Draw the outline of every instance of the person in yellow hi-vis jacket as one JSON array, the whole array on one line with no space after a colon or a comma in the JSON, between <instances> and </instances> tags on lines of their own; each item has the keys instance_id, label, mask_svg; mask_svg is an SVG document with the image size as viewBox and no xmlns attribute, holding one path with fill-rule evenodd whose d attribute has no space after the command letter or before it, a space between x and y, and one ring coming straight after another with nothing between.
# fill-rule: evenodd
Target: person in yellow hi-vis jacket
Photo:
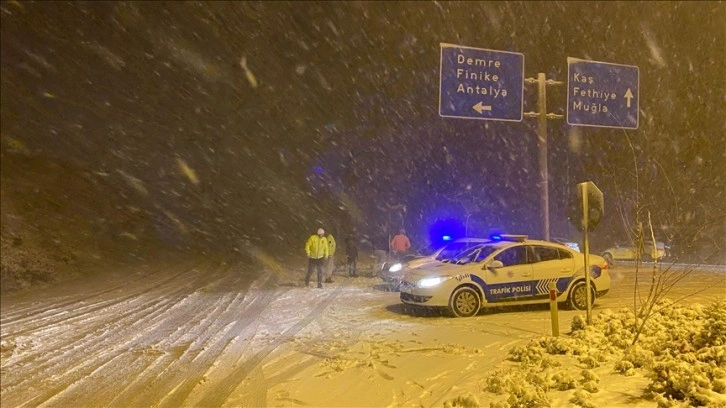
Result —
<instances>
[{"instance_id":1,"label":"person in yellow hi-vis jacket","mask_svg":"<svg viewBox=\"0 0 726 408\"><path fill-rule=\"evenodd\" d=\"M333 283L332 278L333 273L335 269L335 261L334 257L336 250L337 244L333 235L329 231L325 237L328 242L329 251L329 255L328 259L325 263L324 273L325 277L325 283Z\"/></svg>"},{"instance_id":2,"label":"person in yellow hi-vis jacket","mask_svg":"<svg viewBox=\"0 0 726 408\"><path fill-rule=\"evenodd\" d=\"M323 265L329 256L329 248L328 241L325 237L325 231L321 228L319 228L316 234L311 235L306 242L305 249L308 260L308 270L305 279L305 283L306 287L309 287L309 282L314 268L317 268L317 280L318 288L322 288L322 283Z\"/></svg>"}]
</instances>

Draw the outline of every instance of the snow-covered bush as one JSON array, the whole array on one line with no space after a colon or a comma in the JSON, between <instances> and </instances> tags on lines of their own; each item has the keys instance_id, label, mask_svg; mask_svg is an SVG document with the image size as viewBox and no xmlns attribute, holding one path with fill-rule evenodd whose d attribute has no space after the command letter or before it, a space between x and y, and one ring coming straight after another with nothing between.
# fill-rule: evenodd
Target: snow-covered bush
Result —
<instances>
[{"instance_id":1,"label":"snow-covered bush","mask_svg":"<svg viewBox=\"0 0 726 408\"><path fill-rule=\"evenodd\" d=\"M530 369L525 372L516 370L499 370L486 378L485 385L485 390L497 394L509 394L507 400L493 403L489 406L499 408L526 408L549 407L548 401L546 397L546 392L553 382L546 372L540 372Z\"/></svg>"},{"instance_id":2,"label":"snow-covered bush","mask_svg":"<svg viewBox=\"0 0 726 408\"><path fill-rule=\"evenodd\" d=\"M694 357L699 361L716 364L714 365L726 368L726 346L715 346L709 347L702 348L696 352Z\"/></svg>"},{"instance_id":3,"label":"snow-covered bush","mask_svg":"<svg viewBox=\"0 0 726 408\"><path fill-rule=\"evenodd\" d=\"M669 357L656 363L651 372L646 375L652 380L651 388L654 392L659 393L677 400L685 400L699 405L710 406L720 401L726 405L726 396L722 395L719 397L719 392L713 389L714 369L718 368L713 365L699 361L692 361L691 355L687 356ZM721 375L722 369L715 373ZM722 389L719 384L716 388Z\"/></svg>"},{"instance_id":4,"label":"snow-covered bush","mask_svg":"<svg viewBox=\"0 0 726 408\"><path fill-rule=\"evenodd\" d=\"M634 337L634 333L624 328L621 328L621 331L617 333L611 334L607 337L608 342L614 347L619 349L623 349L629 347L633 342Z\"/></svg>"},{"instance_id":5,"label":"snow-covered bush","mask_svg":"<svg viewBox=\"0 0 726 408\"><path fill-rule=\"evenodd\" d=\"M480 406L478 399L473 394L469 393L464 396L459 396L452 400L445 401L444 406L446 408L479 408Z\"/></svg>"},{"instance_id":6,"label":"snow-covered bush","mask_svg":"<svg viewBox=\"0 0 726 408\"><path fill-rule=\"evenodd\" d=\"M542 369L557 367L560 367L562 364L554 358L551 357L547 355L543 355L541 360L538 366Z\"/></svg>"},{"instance_id":7,"label":"snow-covered bush","mask_svg":"<svg viewBox=\"0 0 726 408\"><path fill-rule=\"evenodd\" d=\"M538 342L540 347L550 354L579 355L583 355L587 353L588 349L588 345L575 339L564 337L542 337Z\"/></svg>"},{"instance_id":8,"label":"snow-covered bush","mask_svg":"<svg viewBox=\"0 0 726 408\"><path fill-rule=\"evenodd\" d=\"M531 345L525 346L517 346L509 350L508 357L509 360L517 362L520 362L525 365L534 365L539 364L543 357L544 353L543 349L537 345Z\"/></svg>"},{"instance_id":9,"label":"snow-covered bush","mask_svg":"<svg viewBox=\"0 0 726 408\"><path fill-rule=\"evenodd\" d=\"M712 385L714 391L726 395L726 368L715 367L712 372L713 376L713 380ZM723 367L725 366L720 366Z\"/></svg>"},{"instance_id":10,"label":"snow-covered bush","mask_svg":"<svg viewBox=\"0 0 726 408\"><path fill-rule=\"evenodd\" d=\"M587 327L586 319L580 315L576 315L572 320L571 325L571 330L573 333L578 331L583 330Z\"/></svg>"},{"instance_id":11,"label":"snow-covered bush","mask_svg":"<svg viewBox=\"0 0 726 408\"><path fill-rule=\"evenodd\" d=\"M654 354L652 351L643 349L640 345L636 344L636 345L630 347L624 352L623 360L627 361L631 363L636 367L648 367L653 365L653 360Z\"/></svg>"},{"instance_id":12,"label":"snow-covered bush","mask_svg":"<svg viewBox=\"0 0 726 408\"><path fill-rule=\"evenodd\" d=\"M626 376L631 376L635 375L634 365L629 361L625 360L622 360L616 363L614 368L616 372L620 373Z\"/></svg>"},{"instance_id":13,"label":"snow-covered bush","mask_svg":"<svg viewBox=\"0 0 726 408\"><path fill-rule=\"evenodd\" d=\"M699 348L711 346L726 346L726 302L721 302L713 303L711 306L704 310L704 322L700 332L698 334L695 339L695 346Z\"/></svg>"},{"instance_id":14,"label":"snow-covered bush","mask_svg":"<svg viewBox=\"0 0 726 408\"><path fill-rule=\"evenodd\" d=\"M667 397L661 394L655 394L654 400L657 404L658 408L691 408L691 405L687 402L675 400Z\"/></svg>"},{"instance_id":15,"label":"snow-covered bush","mask_svg":"<svg viewBox=\"0 0 726 408\"><path fill-rule=\"evenodd\" d=\"M592 381L596 383L600 383L600 377L592 371L590 370L582 370L581 374L582 380L583 383Z\"/></svg>"},{"instance_id":16,"label":"snow-covered bush","mask_svg":"<svg viewBox=\"0 0 726 408\"><path fill-rule=\"evenodd\" d=\"M585 355L579 357L578 360L580 363L589 368L596 368L600 366L604 362L608 361L608 357L603 352L594 349L590 349Z\"/></svg>"},{"instance_id":17,"label":"snow-covered bush","mask_svg":"<svg viewBox=\"0 0 726 408\"><path fill-rule=\"evenodd\" d=\"M592 401L592 397L590 393L584 390L576 390L571 401L575 405L585 408L597 408L597 405Z\"/></svg>"},{"instance_id":18,"label":"snow-covered bush","mask_svg":"<svg viewBox=\"0 0 726 408\"><path fill-rule=\"evenodd\" d=\"M554 382L550 370L538 371L531 370L527 373L526 377L526 381L531 384L538 388L546 390L553 388Z\"/></svg>"},{"instance_id":19,"label":"snow-covered bush","mask_svg":"<svg viewBox=\"0 0 726 408\"><path fill-rule=\"evenodd\" d=\"M508 390L511 383L510 374L506 371L502 370L498 370L491 375L485 378L485 385L484 389L489 392L496 394L502 394Z\"/></svg>"},{"instance_id":20,"label":"snow-covered bush","mask_svg":"<svg viewBox=\"0 0 726 408\"><path fill-rule=\"evenodd\" d=\"M532 343L526 346L517 346L509 350L508 355L508 359L515 362L519 362L526 366L537 366L541 368L557 367L561 364L544 353L546 352L553 354L536 343Z\"/></svg>"},{"instance_id":21,"label":"snow-covered bush","mask_svg":"<svg viewBox=\"0 0 726 408\"><path fill-rule=\"evenodd\" d=\"M726 408L726 302L718 302L708 307L697 305L685 307L663 300L655 305L654 312L645 318L639 318L629 309L607 310L593 317L593 325L583 326L584 319L580 316L573 317L570 336L542 337L533 340L526 346L519 346L510 350L508 359L521 363L520 372L509 370L498 377L487 379L486 391L509 394L510 398L492 405L501 408L528 406L544 401L548 390L576 390L570 402L583 407L594 407L592 395L608 384L602 384L592 370L610 361L614 371L630 377L641 371L651 382L649 387L654 399L660 407L705 406ZM570 364L571 358L558 356L575 356L580 366L585 368L579 381L566 371L552 369L565 359Z\"/></svg>"},{"instance_id":22,"label":"snow-covered bush","mask_svg":"<svg viewBox=\"0 0 726 408\"><path fill-rule=\"evenodd\" d=\"M599 391L599 387L597 382L592 381L588 381L588 382L583 383L582 388L586 391L590 393L596 393Z\"/></svg>"},{"instance_id":23,"label":"snow-covered bush","mask_svg":"<svg viewBox=\"0 0 726 408\"><path fill-rule=\"evenodd\" d=\"M572 375L565 371L560 371L554 375L552 379L554 384L554 388L555 388L561 391L567 391L565 390L573 389L577 387L577 381Z\"/></svg>"},{"instance_id":24,"label":"snow-covered bush","mask_svg":"<svg viewBox=\"0 0 726 408\"><path fill-rule=\"evenodd\" d=\"M547 399L546 391L542 389L523 382L524 383L516 383L512 384L507 402L510 408L532 408L549 407L550 405Z\"/></svg>"}]
</instances>

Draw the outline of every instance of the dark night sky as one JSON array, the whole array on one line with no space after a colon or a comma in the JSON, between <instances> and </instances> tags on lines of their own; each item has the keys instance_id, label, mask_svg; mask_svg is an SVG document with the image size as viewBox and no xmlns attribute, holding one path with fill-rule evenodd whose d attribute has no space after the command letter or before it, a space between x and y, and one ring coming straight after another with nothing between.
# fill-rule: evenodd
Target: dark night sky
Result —
<instances>
[{"instance_id":1,"label":"dark night sky","mask_svg":"<svg viewBox=\"0 0 726 408\"><path fill-rule=\"evenodd\" d=\"M236 246L241 239L269 248L284 247L296 250L320 222L338 230L387 220L384 202L407 205L406 225L414 236L422 237L435 217L461 216L461 200L474 200L481 210L474 223L481 229L494 226L538 236L540 229L536 121L529 118L520 123L447 119L438 116L439 42L523 53L527 78L543 71L550 78L566 81L568 56L640 67L640 127L636 130L569 127L563 119L548 122L552 235L574 235L561 210L573 185L587 179L595 181L609 198L599 239L603 242L627 238L623 220L632 221L636 203L653 212L659 233L693 237L693 231L706 224L726 233L724 98L726 4L719 2L448 2L432 3L410 2L261 2L144 2L124 3L2 2L2 138L3 184L45 171L34 163L41 159L69 167L69 185L74 177L110 187L115 194L56 198L90 208L104 202L120 214L138 213L152 225L137 233L150 234L166 227L213 246ZM561 114L565 106L565 88L549 89L548 110ZM93 233L121 234L129 227L121 223L96 228ZM536 87L525 87L525 111L535 110ZM115 217L99 217L93 225L108 223ZM3 201L23 200L3 192Z\"/></svg>"}]
</instances>

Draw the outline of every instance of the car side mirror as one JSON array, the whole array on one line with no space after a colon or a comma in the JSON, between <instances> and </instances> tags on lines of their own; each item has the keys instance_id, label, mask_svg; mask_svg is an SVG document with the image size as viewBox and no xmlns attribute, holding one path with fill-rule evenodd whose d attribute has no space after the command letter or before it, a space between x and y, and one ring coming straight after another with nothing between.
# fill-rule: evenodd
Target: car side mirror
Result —
<instances>
[{"instance_id":1,"label":"car side mirror","mask_svg":"<svg viewBox=\"0 0 726 408\"><path fill-rule=\"evenodd\" d=\"M502 262L498 260L493 260L495 261L490 262L485 268L495 272L495 270L503 267L504 266Z\"/></svg>"}]
</instances>

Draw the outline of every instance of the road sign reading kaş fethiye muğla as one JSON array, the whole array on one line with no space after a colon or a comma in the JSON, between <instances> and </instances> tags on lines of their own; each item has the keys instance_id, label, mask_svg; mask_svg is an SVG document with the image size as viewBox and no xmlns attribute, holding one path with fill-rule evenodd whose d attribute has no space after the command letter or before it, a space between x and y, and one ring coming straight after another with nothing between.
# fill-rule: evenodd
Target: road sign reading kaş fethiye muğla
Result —
<instances>
[{"instance_id":1,"label":"road sign reading ka\u015f fethiye mu\u011fla","mask_svg":"<svg viewBox=\"0 0 726 408\"><path fill-rule=\"evenodd\" d=\"M524 55L519 53L491 50L444 43L441 43L440 91L439 98L439 114L443 117L470 119L521 121L523 108Z\"/></svg>"},{"instance_id":2,"label":"road sign reading ka\u015f fethiye mu\u011fla","mask_svg":"<svg viewBox=\"0 0 726 408\"><path fill-rule=\"evenodd\" d=\"M568 57L568 73L567 122L571 125L637 129L639 117L639 70L637 66L622 65L596 61L584 60Z\"/></svg>"}]
</instances>

